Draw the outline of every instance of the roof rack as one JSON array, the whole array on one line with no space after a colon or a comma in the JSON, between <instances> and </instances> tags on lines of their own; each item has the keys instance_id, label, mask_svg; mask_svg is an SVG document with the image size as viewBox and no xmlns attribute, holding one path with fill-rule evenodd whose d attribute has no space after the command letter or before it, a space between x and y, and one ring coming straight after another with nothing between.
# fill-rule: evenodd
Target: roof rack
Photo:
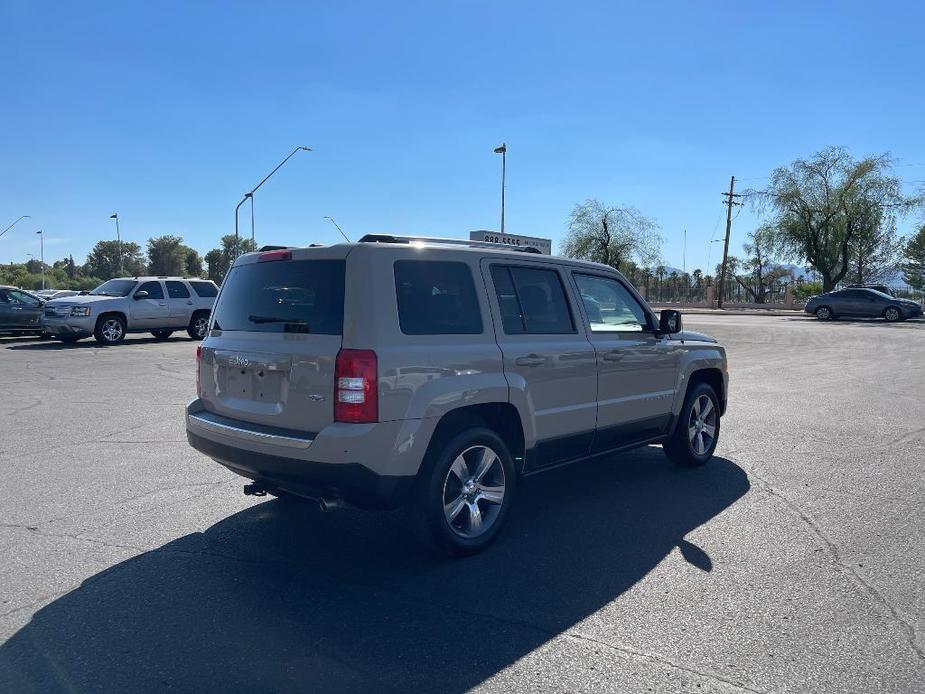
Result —
<instances>
[{"instance_id":1,"label":"roof rack","mask_svg":"<svg viewBox=\"0 0 925 694\"><path fill-rule=\"evenodd\" d=\"M530 246L516 246L508 244L460 239L420 236L407 236L383 234L367 234L359 239L359 243L377 243L408 244L416 242L463 246L475 248L486 248L539 254L540 250Z\"/></svg>"}]
</instances>

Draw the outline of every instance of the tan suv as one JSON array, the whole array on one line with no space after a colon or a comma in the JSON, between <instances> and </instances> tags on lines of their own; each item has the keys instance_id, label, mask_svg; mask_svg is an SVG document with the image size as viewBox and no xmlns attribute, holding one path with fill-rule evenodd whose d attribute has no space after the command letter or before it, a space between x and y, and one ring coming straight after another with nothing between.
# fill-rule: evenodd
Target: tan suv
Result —
<instances>
[{"instance_id":1,"label":"tan suv","mask_svg":"<svg viewBox=\"0 0 925 694\"><path fill-rule=\"evenodd\" d=\"M657 317L623 276L607 266L530 253L510 247L464 241L372 235L356 243L322 247L276 249L244 255L235 262L216 301L207 337L198 350L198 394L185 410L189 444L254 483L245 486L245 493L310 498L327 507L343 502L364 507L395 507L407 502L424 537L438 547L459 555L479 551L497 535L513 502L518 479L553 467L657 442L677 465L702 465L714 454L728 383L725 349L707 336L681 330L680 313L669 309Z\"/></svg>"}]
</instances>

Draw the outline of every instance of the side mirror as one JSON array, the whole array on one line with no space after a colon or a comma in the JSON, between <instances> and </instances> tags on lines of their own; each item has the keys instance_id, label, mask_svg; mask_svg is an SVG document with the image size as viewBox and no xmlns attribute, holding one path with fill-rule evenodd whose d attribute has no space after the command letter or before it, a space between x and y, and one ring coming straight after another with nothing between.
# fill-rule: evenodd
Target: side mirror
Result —
<instances>
[{"instance_id":1,"label":"side mirror","mask_svg":"<svg viewBox=\"0 0 925 694\"><path fill-rule=\"evenodd\" d=\"M150 295L149 294L146 290L142 290L135 293L133 299L138 300L146 298Z\"/></svg>"},{"instance_id":2,"label":"side mirror","mask_svg":"<svg viewBox=\"0 0 925 694\"><path fill-rule=\"evenodd\" d=\"M679 311L672 309L663 309L660 314L658 333L662 335L678 333L682 331L682 317Z\"/></svg>"}]
</instances>

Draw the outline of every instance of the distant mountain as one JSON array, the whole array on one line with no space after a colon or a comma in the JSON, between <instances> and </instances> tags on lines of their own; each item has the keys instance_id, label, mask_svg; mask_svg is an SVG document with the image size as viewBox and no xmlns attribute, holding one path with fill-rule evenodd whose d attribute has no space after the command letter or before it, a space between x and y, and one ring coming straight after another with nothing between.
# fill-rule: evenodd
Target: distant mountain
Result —
<instances>
[{"instance_id":1,"label":"distant mountain","mask_svg":"<svg viewBox=\"0 0 925 694\"><path fill-rule=\"evenodd\" d=\"M795 264L790 264L783 263L775 265L775 267L786 271L796 280L812 281L812 275L805 268Z\"/></svg>"}]
</instances>

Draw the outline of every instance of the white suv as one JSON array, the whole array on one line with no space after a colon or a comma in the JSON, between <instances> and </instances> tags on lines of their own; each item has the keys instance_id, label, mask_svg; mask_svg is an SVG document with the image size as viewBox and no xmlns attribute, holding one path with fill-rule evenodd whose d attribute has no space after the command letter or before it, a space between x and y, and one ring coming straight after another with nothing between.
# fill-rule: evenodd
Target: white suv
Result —
<instances>
[{"instance_id":1,"label":"white suv","mask_svg":"<svg viewBox=\"0 0 925 694\"><path fill-rule=\"evenodd\" d=\"M46 333L66 343L72 343L91 334L100 344L115 344L121 342L127 332L149 332L159 339L166 339L176 330L186 330L192 339L203 339L206 335L211 310L218 292L217 286L212 281L175 277L136 277L111 279L87 294L52 300L45 304L42 326Z\"/></svg>"}]
</instances>

